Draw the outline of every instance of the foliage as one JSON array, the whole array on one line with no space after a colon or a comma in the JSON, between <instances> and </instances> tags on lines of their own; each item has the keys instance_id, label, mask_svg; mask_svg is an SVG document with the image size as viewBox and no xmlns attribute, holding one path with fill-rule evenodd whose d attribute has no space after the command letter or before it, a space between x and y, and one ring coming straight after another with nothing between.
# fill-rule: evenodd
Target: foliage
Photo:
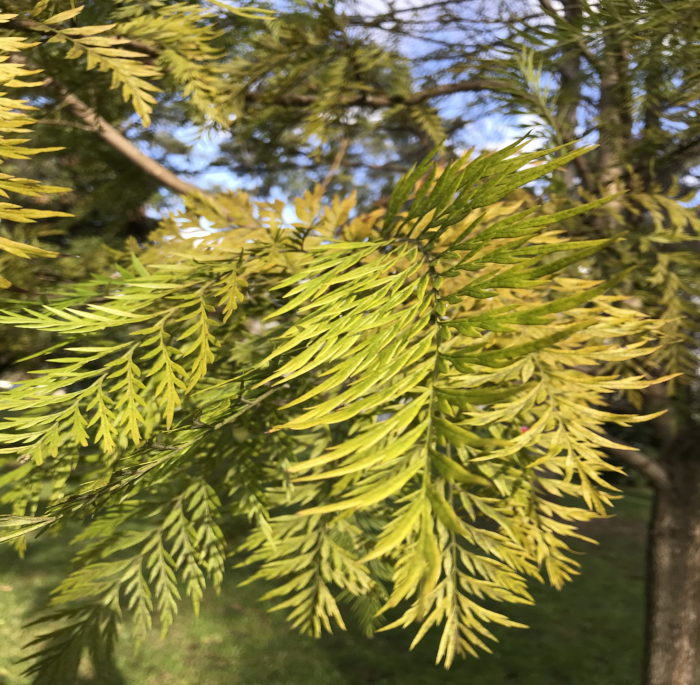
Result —
<instances>
[{"instance_id":1,"label":"foliage","mask_svg":"<svg viewBox=\"0 0 700 685\"><path fill-rule=\"evenodd\" d=\"M344 139L353 141L346 154L345 173L333 179L334 187L348 193L353 186L354 167L364 176L378 182L389 193L400 172L424 157L431 148L445 139L445 128L431 105L422 102L409 106L401 101L413 90L414 80L408 60L395 49L354 26L352 20L333 5L323 4L285 7L270 24L258 24L240 45L232 45L230 61L226 68L230 78L224 96L235 122L230 139L224 141L218 163L241 174L250 174L265 191L275 184L302 191L310 186L310 179L320 181L323 177L315 174L328 168ZM380 108L364 105L378 93L391 105ZM378 198L364 196L365 201Z\"/></svg>"},{"instance_id":2,"label":"foliage","mask_svg":"<svg viewBox=\"0 0 700 685\"><path fill-rule=\"evenodd\" d=\"M353 198L323 206L318 192L296 202L297 222L285 224L281 204L251 203L243 193L218 196L227 218L199 210L229 230L187 239L187 226L200 225L197 207L166 221L150 246L112 278L100 277L64 293L50 305L2 313L0 324L56 333L60 342L45 354L46 370L1 397L5 504L12 506L4 539L24 549L27 532L59 526L70 519L91 519L80 535L76 570L57 588L47 620L52 627L37 640L29 672L55 678L76 660L83 649L111 649L123 608L130 609L142 634L156 614L164 631L173 622L181 586L197 608L207 582L219 588L226 564L226 529L237 516L249 517L253 532L238 552L257 569L250 577L278 581L270 592L295 626L314 635L343 624L341 601L346 596L370 633L386 610L401 605L404 615L381 629L421 623L416 642L434 625L443 626L438 661L488 648L489 622L517 625L484 602L529 603L526 578L547 579L557 588L577 572L564 538L578 535L574 524L603 514L611 501L603 422L633 423L644 418L600 410L607 393L648 386L644 378L593 377L580 368L648 355L657 325L604 292L615 283L558 277L564 267L598 251L611 241L567 241L547 227L599 208L605 200L548 215L506 199L519 186L552 171L582 150L548 162L542 153L517 154L522 142L495 153L441 167L427 160L399 182L385 211L349 219ZM565 495L583 498L584 508L555 501Z\"/></svg>"},{"instance_id":3,"label":"foliage","mask_svg":"<svg viewBox=\"0 0 700 685\"><path fill-rule=\"evenodd\" d=\"M37 109L36 145L66 148L39 165L23 160L12 161L13 172L71 188L71 192L52 198L43 197L33 207L68 212L75 216L39 224L34 234L61 246L61 252L82 252L81 239L86 235L99 235L113 248L120 249L129 234L143 241L156 224L147 208L173 202L161 194L159 183L97 137L95 127L75 117L65 103L66 92L79 97L100 116L166 166L173 164L173 156L190 154L192 146L176 129L184 125L208 129L230 125L227 109L219 102L225 79L221 70L223 36L233 19L251 22L265 16L264 11L252 13L232 6L225 12L212 3L126 2L97 1L81 7L63 0L42 3L6 0L0 10L16 15L8 24L12 36L20 37L29 44L25 57L49 76L38 97L36 88L21 89L22 96ZM154 111L158 124L143 128L142 122L150 123Z\"/></svg>"},{"instance_id":4,"label":"foliage","mask_svg":"<svg viewBox=\"0 0 700 685\"><path fill-rule=\"evenodd\" d=\"M0 160L4 162L9 159L25 159L34 154L53 151L49 149L37 149L24 146L28 139L12 136L12 134L27 134L34 121L28 113L32 109L25 101L10 97L6 91L0 94ZM26 79L34 73L9 61L10 55L28 47L25 39L3 36L0 39L0 83L2 88L16 88L31 85ZM60 187L46 186L29 179L17 178L9 174L0 174L0 195L4 198L10 199L11 193L27 197L35 197L67 190ZM32 223L40 219L66 215L54 211L25 208L12 202L3 201L0 205L0 220L23 224ZM34 257L57 257L56 253L35 246L17 242L10 232L5 231L0 236L0 252L23 259ZM0 288L4 289L13 288L12 282L0 275ZM6 23L11 17L5 16L0 17L1 23Z\"/></svg>"},{"instance_id":5,"label":"foliage","mask_svg":"<svg viewBox=\"0 0 700 685\"><path fill-rule=\"evenodd\" d=\"M695 342L700 316L697 299L700 270L697 247L698 217L696 171L698 71L682 65L697 63L697 27L689 18L693 3L673 3L670 12L651 2L620 3L612 0L594 8L584 3L574 3L562 14L550 13L552 21L516 30L514 41L504 46L494 58L482 62L481 74L500 77L509 86L496 96L504 113L525 118L539 129L539 139L556 145L573 139L572 116L577 124L583 114L589 135L596 126L600 146L587 162L571 170L567 187L555 186L555 202L566 202L565 193L574 191L572 180L578 175L576 194L585 199L626 191L624 196L609 205L611 211L606 219L582 223L573 234L610 238L632 228L625 241L616 243L592 263L593 276L603 278L630 264L637 267L623 287L629 301L650 315L664 321L665 344L642 365L649 374L679 373L679 380L669 383L669 392L678 394L680 402L689 402L685 393L698 368ZM597 87L600 92L599 120L607 122L598 127L580 104L586 87ZM642 405L640 393L630 396L637 407Z\"/></svg>"},{"instance_id":6,"label":"foliage","mask_svg":"<svg viewBox=\"0 0 700 685\"><path fill-rule=\"evenodd\" d=\"M0 314L0 325L51 337L52 346L36 357L34 376L0 397L0 503L6 510L1 538L24 553L29 535L81 521L74 570L57 588L27 660L38 681L71 677L85 648L98 660L111 652L126 610L143 637L156 617L164 632L173 623L183 591L197 611L208 583L219 589L230 556L271 588L266 594L300 631L317 636L344 624L347 610L355 612L365 632L413 626L417 643L432 627L442 630L437 660L449 666L456 657L487 649L493 623L517 627L494 603L531 604L530 578L560 587L578 572L566 539L580 536L576 524L604 515L615 496L605 449L620 449L604 430L606 422L626 427L651 417L606 406L624 396L640 409L641 391L693 369L695 256L663 247L684 241L697 227L696 213L638 166L628 168L619 140L600 135L600 147L574 150L570 111L541 82L570 56L559 22L542 29L496 59L454 65L453 73L479 78L459 88L497 89L510 112L539 116L549 148L524 153L525 140L475 157L434 150L401 177L382 206L368 213L358 193L323 198L330 176L292 203L252 201L244 191L191 196L145 240L112 254L116 267L53 289L50 301L10 301ZM128 118L131 106L146 126L162 111L205 128L225 128L235 119L237 134L287 149L303 141L302 156L319 159L338 146L341 151L385 150L386 131L398 124L404 162L418 157L405 131L432 145L449 131L431 107L431 76L414 92L415 74L395 51L379 46L326 5L287 14L263 25L254 11L231 10L248 42L235 49L227 41L228 4L178 4L154 0L69 7L61 2L34 2L8 21L13 32L41 37L31 54L40 65L56 65L44 87L68 101L60 76L94 72L116 121ZM615 2L600 5L600 42L637 24L613 21ZM588 184L587 159L599 164L599 180ZM241 546L234 531L243 520L251 532ZM20 257L40 248L7 243ZM15 81L32 71L13 63ZM610 67L600 66L601 93ZM622 216L636 229L622 234Z\"/></svg>"},{"instance_id":7,"label":"foliage","mask_svg":"<svg viewBox=\"0 0 700 685\"><path fill-rule=\"evenodd\" d=\"M123 0L114 4L110 15L111 23L101 25L79 24L85 5L56 13L61 2L36 2L30 14L37 20L30 25L32 30L49 36L47 45L56 43L69 48L60 55L67 60L84 58L86 70L96 69L111 75L111 88L120 88L124 100L129 101L145 125L149 125L159 87L154 82L168 76L201 116L217 117L218 109L212 106L219 90L212 71L208 66L219 55L213 42L222 34L211 24L217 13L201 4L170 4L157 0L148 4ZM144 62L144 56L157 49L156 63ZM240 12L233 8L230 12Z\"/></svg>"},{"instance_id":8,"label":"foliage","mask_svg":"<svg viewBox=\"0 0 700 685\"><path fill-rule=\"evenodd\" d=\"M410 654L405 651L410 638L404 631L389 631L364 640L353 625L317 641L290 630L280 612L271 614L265 611L273 602L259 603L260 584L239 588L236 583L245 577L245 570L228 570L219 598L207 591L200 616L196 620L188 606L183 606L176 625L162 641L154 628L140 648L135 650L130 638L131 625L127 625L112 662L82 663L78 678L106 685L147 682L155 677L185 685L201 681L217 685L224 685L234 672L239 680L277 685L303 685L310 682L332 685L362 685L368 681L399 679L409 685L419 685L438 676L444 685L457 685L467 678L476 685L499 683L518 673L524 685L554 685L570 672L572 685L587 685L590 681L607 685L623 685L641 667L644 601L644 583L640 570L644 562L643 538L649 511L648 495L642 491L629 491L616 503L614 517L589 524L587 532L601 543L595 548L580 542L573 548L586 551L581 576L561 594L539 584L532 588L535 605L511 605L510 616L529 625L528 631L497 628L493 656L456 663L449 671L437 672L432 663L439 635L428 635ZM0 672L13 685L27 682L19 675L24 666L17 663L28 634L22 629L23 619L36 603L37 590L46 593L59 582L70 562L69 530L33 548L27 559L19 560L7 546L0 548L0 609L5 622L0 627L3 649L0 653Z\"/></svg>"}]
</instances>

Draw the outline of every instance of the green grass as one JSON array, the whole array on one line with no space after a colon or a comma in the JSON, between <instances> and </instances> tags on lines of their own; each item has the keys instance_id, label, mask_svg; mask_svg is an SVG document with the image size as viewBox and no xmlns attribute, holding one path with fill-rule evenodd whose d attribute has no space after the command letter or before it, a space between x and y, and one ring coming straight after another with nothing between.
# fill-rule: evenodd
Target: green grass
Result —
<instances>
[{"instance_id":1,"label":"green grass","mask_svg":"<svg viewBox=\"0 0 700 685\"><path fill-rule=\"evenodd\" d=\"M639 685L641 669L643 620L644 542L650 496L635 490L616 509L616 517L586 525L586 533L600 542L600 547L582 546L582 576L559 592L547 587L533 587L536 607L510 607L509 616L530 626L528 630L495 630L501 642L495 645L493 654L457 662L449 672L433 665L438 635L429 636L412 652L408 652L411 634L396 630L368 640L354 630L316 640L300 636L291 631L280 614L269 614L258 600L262 587L237 588L236 581L243 576L231 574L221 596L207 596L198 619L186 607L164 641L156 633L137 651L126 636L118 650L115 669L96 673L88 664L81 671L79 685L438 685ZM69 556L63 538L32 545L24 562L3 547L0 557L0 685L27 685L16 662L22 642L21 624L40 605L66 569Z\"/></svg>"}]
</instances>

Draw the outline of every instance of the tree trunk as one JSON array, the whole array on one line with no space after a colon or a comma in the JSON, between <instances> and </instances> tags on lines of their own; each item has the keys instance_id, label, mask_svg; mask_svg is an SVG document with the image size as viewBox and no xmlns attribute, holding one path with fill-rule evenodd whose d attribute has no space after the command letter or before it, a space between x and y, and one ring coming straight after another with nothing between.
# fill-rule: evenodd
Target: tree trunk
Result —
<instances>
[{"instance_id":1,"label":"tree trunk","mask_svg":"<svg viewBox=\"0 0 700 685\"><path fill-rule=\"evenodd\" d=\"M662 460L670 480L670 487L657 490L649 533L648 556L645 685L698 685L700 680L700 430L694 426L680 434L666 449Z\"/></svg>"},{"instance_id":2,"label":"tree trunk","mask_svg":"<svg viewBox=\"0 0 700 685\"><path fill-rule=\"evenodd\" d=\"M578 122L579 109L581 102L581 71L582 55L579 45L573 44L565 47L560 59L558 71L560 78L560 86L557 101L557 115L560 137L559 143L570 143L576 140L576 129ZM589 192L596 192L596 185L587 160L585 156L578 158L566 166L563 171L563 179L568 193L574 198L578 198L578 190L575 177L579 176L584 188ZM582 20L582 7L581 0L571 0L564 4L564 20L574 26L578 26ZM550 8L548 1L543 7Z\"/></svg>"}]
</instances>

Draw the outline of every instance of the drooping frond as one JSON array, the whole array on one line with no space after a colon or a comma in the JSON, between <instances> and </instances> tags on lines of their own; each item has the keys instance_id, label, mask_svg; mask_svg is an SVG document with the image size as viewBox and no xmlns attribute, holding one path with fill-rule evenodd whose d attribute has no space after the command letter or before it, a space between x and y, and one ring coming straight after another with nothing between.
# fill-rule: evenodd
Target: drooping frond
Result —
<instances>
[{"instance_id":1,"label":"drooping frond","mask_svg":"<svg viewBox=\"0 0 700 685\"><path fill-rule=\"evenodd\" d=\"M31 127L35 122L30 113L33 108L24 100L12 97L6 91L0 93L0 163L8 160L27 159L32 155L53 150L27 147L27 134L31 134ZM69 215L60 212L23 207L13 202L13 194L31 197L66 191L66 188L43 185L39 182L2 173L0 179L0 220L25 224L42 219ZM8 60L11 55L32 46L25 38L0 36L0 88L4 90L37 85L36 81L28 80L36 73ZM58 254L35 245L29 245L12 240L9 231L0 229L0 252L23 259L35 257L54 258ZM12 283L0 274L0 288L5 289L13 288ZM0 25L12 20L13 15L1 15Z\"/></svg>"},{"instance_id":2,"label":"drooping frond","mask_svg":"<svg viewBox=\"0 0 700 685\"><path fill-rule=\"evenodd\" d=\"M481 227L482 208L501 200L510 190L562 163L552 162L531 170L521 168L541 153L508 158L516 146L465 165L459 162L445 169L434 183L425 182L405 208L415 183L429 171L426 164L402 180L391 199L380 235L364 243L332 242L314 249L305 269L279 284L289 301L269 317L296 310L300 315L265 362L285 360L262 384L287 385L309 374L319 378L308 391L287 401L285 419L273 431L327 431L338 436L324 452L292 466L303 520L279 519L298 535L329 535L357 515L375 511L388 523L367 551L368 540L346 546L365 562L378 558L393 562L393 588L382 612L411 599L413 604L393 626L424 622L417 639L432 625L446 622L440 659L485 647L486 623L510 621L479 606L477 600L530 601L523 579L544 569L555 586L570 578L576 567L560 537L576 534L569 521L586 520L610 503L603 474L610 468L599 449L610 443L598 430L604 421L638 421L590 407L622 383L612 378L591 381L575 367L609 358L650 353L650 348L614 353L601 341L643 328L643 322L601 296L612 284L550 280L559 270L605 246L609 241L566 242L541 234L543 227L595 209L601 202L542 217L525 210ZM279 548L274 539L254 534L255 561L269 557L259 576L277 578L284 567L296 578L284 586L295 622L320 630L313 616L336 616L311 590L316 581L310 571L296 575L297 547ZM555 506L548 499L565 494L582 497L592 512ZM520 293L540 291L536 300ZM543 255L562 255L543 264ZM645 386L641 378L625 382Z\"/></svg>"},{"instance_id":3,"label":"drooping frond","mask_svg":"<svg viewBox=\"0 0 700 685\"><path fill-rule=\"evenodd\" d=\"M604 408L606 394L646 387L648 379L589 375L589 367L652 354L658 325L605 293L625 272L606 282L565 278L561 270L611 244L611 240L566 241L554 226L584 213L601 211L605 199L549 215L523 205L512 193L584 151L519 153L522 142L501 151L440 166L427 160L399 181L385 211L351 217L352 199L324 205L317 191L297 200L293 225L284 220L282 203L252 203L244 193L219 195L227 219L206 205L165 220L153 242L112 278L100 278L45 305L1 313L0 323L55 333L61 342L46 355L46 370L1 397L3 458L23 464L2 478L3 502L13 506L12 537L88 514L93 521L79 537L78 569L62 583L48 619L53 627L37 640L33 672L51 674L77 644L89 649L85 629L99 619L110 627L125 606L134 612L142 635L156 613L164 630L172 623L182 591L199 607L206 582L220 584L224 568L225 522L244 516L253 526L240 563L256 566L250 577L276 582L267 594L298 628L313 635L344 625L343 610L349 599L366 631L418 624L417 641L434 625L444 630L438 658L449 665L455 657L488 648L489 624L517 625L484 602L531 602L526 579L547 577L557 588L577 572L565 538L578 536L575 524L601 514L611 502L604 423L631 424L644 418L610 413ZM213 223L210 233L187 238L189 228L201 228L199 212ZM56 493L48 508L42 508L37 493L49 483ZM401 617L382 627L384 612L401 607ZM79 463L84 476L71 490L66 484ZM563 497L579 497L585 506L571 506Z\"/></svg>"}]
</instances>

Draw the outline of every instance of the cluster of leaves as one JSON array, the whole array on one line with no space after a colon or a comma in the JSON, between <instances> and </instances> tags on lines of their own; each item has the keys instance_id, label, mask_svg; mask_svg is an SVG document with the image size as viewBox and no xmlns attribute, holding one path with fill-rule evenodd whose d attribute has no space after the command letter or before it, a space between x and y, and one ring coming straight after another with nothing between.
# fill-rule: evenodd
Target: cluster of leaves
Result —
<instances>
[{"instance_id":1,"label":"cluster of leaves","mask_svg":"<svg viewBox=\"0 0 700 685\"><path fill-rule=\"evenodd\" d=\"M28 133L33 109L43 126L39 128L42 149L25 147L22 140L5 139L1 156L9 162L13 176L7 175L2 191L30 196L29 208L5 203L2 218L0 261L1 286L8 291L3 297L32 297L44 284L80 280L92 272L110 273L124 232L132 232L143 240L157 222L145 216L143 204L158 190L158 182L135 170L129 161L103 144L85 141L96 136L89 126L72 121L60 101L75 88L80 97L85 98L85 71L98 71L109 75L116 96L109 94L109 78L88 74L89 84L105 83L97 111L109 121L122 116L135 122L130 105L147 125L154 107L168 97L177 98L192 120L202 123L227 123L223 109L214 103L222 75L215 71L221 52L214 44L224 31L218 26L226 8L210 4L151 2L94 3L83 7L59 0L47 2L9 2L2 7L15 13L3 17L3 49L2 84L20 91L22 98L4 99L2 105L3 133ZM39 334L28 329L7 342L0 354L0 367L51 342L51 332ZM37 168L30 160L35 153L58 150L57 142L70 149L54 155ZM168 135L145 131L143 140L173 149ZM12 177L28 175L75 187L73 191ZM60 258L48 266L44 258L27 267L22 261L28 256L57 258L56 243L60 243ZM231 7L228 15L249 17L251 12ZM39 73L37 64L47 67L48 75Z\"/></svg>"},{"instance_id":2,"label":"cluster of leaves","mask_svg":"<svg viewBox=\"0 0 700 685\"><path fill-rule=\"evenodd\" d=\"M32 148L25 146L29 139L25 137L31 130L34 120L31 116L32 107L23 100L11 97L3 91L0 95L0 161L26 159L35 154L53 151L49 149ZM27 224L42 219L67 215L56 211L26 208L11 201L11 194L34 198L67 190L66 188L43 185L35 180L15 177L3 172L0 176L0 195L6 201L0 202L0 221ZM10 55L32 46L23 38L1 36L0 41L0 89L24 88L37 84L25 80L36 73L10 61ZM0 228L0 266L4 255L26 259L33 257L55 258L57 254L37 246L18 242L9 230ZM0 274L0 288L5 289L17 288L7 279ZM0 21L5 24L12 19L12 15L2 15Z\"/></svg>"},{"instance_id":3,"label":"cluster of leaves","mask_svg":"<svg viewBox=\"0 0 700 685\"><path fill-rule=\"evenodd\" d=\"M550 188L551 202L559 206L625 191L607 205L606 215L574 225L569 234L601 237L626 236L586 266L592 277L605 278L625 267L637 267L622 289L630 304L663 322L664 345L646 359L616 367L625 373L676 374L667 387L672 395L695 379L697 364L696 342L700 321L698 237L700 233L697 198L698 186L687 173L694 171L694 159L683 154L697 142L698 94L698 74L681 66L682 61L696 61L697 26L686 20L692 4L676 2L671 15L652 2L619 3L612 0L595 9L582 2L577 12L552 15L552 21L518 31L518 42L505 46L497 57L484 63L483 74L501 78L506 86L497 97L505 113L526 119L542 141L554 144L570 140L570 101L581 100L580 83L569 83L568 68L581 69L603 82L614 73L616 80L615 95L600 96L607 106L586 133L605 121L599 132L600 148L589 163L570 168L570 179L578 177L576 187L559 182ZM610 56L615 46L622 46L626 54L636 56L614 64ZM628 397L637 408L642 407L642 394L632 391Z\"/></svg>"},{"instance_id":4,"label":"cluster of leaves","mask_svg":"<svg viewBox=\"0 0 700 685\"><path fill-rule=\"evenodd\" d=\"M162 0L143 2L124 0L114 3L108 15L110 23L93 25L84 5L62 10L60 0L33 3L27 14L32 19L14 23L13 28L32 32L45 38L43 45L59 44L69 48L60 55L67 60L84 59L86 70L96 69L111 75L111 88L120 88L125 101L130 101L145 126L150 124L151 115L161 89L155 82L168 78L202 121L228 124L217 101L222 90L222 74L216 69L222 53L215 43L224 33L217 23L222 8L229 14L248 17L252 11L228 6L223 3L213 3L208 7L201 3L169 3ZM254 14L258 18L265 17L264 11ZM87 23L80 22L83 17L87 17Z\"/></svg>"},{"instance_id":5,"label":"cluster of leaves","mask_svg":"<svg viewBox=\"0 0 700 685\"><path fill-rule=\"evenodd\" d=\"M417 81L408 60L397 51L395 46L362 29L338 5L303 3L280 11L272 22L258 23L231 48L231 59L225 64L229 79L226 89L228 106L235 122L231 127L232 137L221 146L220 164L256 178L266 190L275 183L302 190L309 187L309 179L320 181L344 140L351 142L344 158L345 179L340 174L333 183L349 191L355 170L386 185L388 194L399 175L446 137L446 131L432 104L423 101L408 103ZM368 194L364 201L378 199ZM373 104L378 97L383 105Z\"/></svg>"},{"instance_id":6,"label":"cluster of leaves","mask_svg":"<svg viewBox=\"0 0 700 685\"><path fill-rule=\"evenodd\" d=\"M0 324L54 332L60 338L37 377L0 396L3 471L1 503L12 508L3 539L24 548L27 533L90 517L91 522L78 537L77 567L54 593L47 631L36 638L29 671L56 680L84 650L111 649L124 608L131 610L143 635L156 612L165 631L173 619L182 586L198 608L206 583L220 586L236 519L249 518L252 530L246 541L230 550L254 568L250 577L276 582L266 597L278 597L294 625L314 636L343 623L341 608L347 599L370 634L389 610L403 608L400 617L382 628L420 624L417 641L434 625L443 629L438 658L449 665L456 656L488 648L489 623L515 624L483 602L531 602L526 579L547 579L558 588L577 571L565 538L579 536L575 524L603 514L614 489L606 482L605 422L628 425L644 418L605 411L605 395L650 384L644 377L591 376L587 369L651 354L658 325L604 292L615 283L563 278L560 271L610 244L611 240L567 241L551 226L586 212L599 212L604 200L548 215L509 199L516 190L585 152L579 149L547 162L548 153L519 154L522 142L495 153L441 167L427 160L399 181L386 210L351 218L353 199L323 205L320 188L294 203L298 221L286 223L282 203L252 203L243 193L218 196L225 218L212 207L193 207L165 221L152 243L111 279L98 278L62 293L51 305L1 313ZM201 234L201 215L210 218L213 228ZM585 506L572 506L561 497L581 497Z\"/></svg>"},{"instance_id":7,"label":"cluster of leaves","mask_svg":"<svg viewBox=\"0 0 700 685\"><path fill-rule=\"evenodd\" d=\"M163 222L152 243L109 276L57 292L50 306L7 307L0 324L57 336L38 376L0 398L0 503L13 513L0 522L21 552L29 534L88 519L74 571L59 587L32 655L30 671L53 681L75 667L83 649L112 649L124 608L133 612L141 636L157 614L164 630L172 623L182 589L198 608L206 584L219 588L229 552L274 587L268 594L296 627L314 636L343 623L347 603L367 630L414 626L417 641L432 627L442 627L438 661L486 649L492 623L514 625L493 603L531 602L526 581L547 579L557 588L577 572L566 539L579 536L575 524L603 514L613 498L603 449L620 447L604 434L607 421L628 427L641 417L607 411L605 398L622 392L640 401L643 388L695 370L698 264L692 251L698 228L696 212L668 181L697 132L697 74L673 72L667 54L686 54L698 23L682 22L668 41L662 34L666 14L647 11L652 4L610 1L584 8L576 20L559 18L520 36L535 52L517 50L467 71L481 78L465 88L498 87L512 114L536 114L555 149L516 156L519 147L447 165L420 164L399 181L385 211L358 215L352 198L323 205L321 187L293 204L298 221L289 222L282 203L251 203L244 194L225 194ZM299 140L346 145L350 139L364 143L402 117L434 141L444 134L432 110L411 104L411 73L399 56L353 34L350 22L322 6L312 18L297 13L269 25L231 61L221 52L220 3L185 5L157 1L115 3L110 25L62 2L34 2L21 27L49 39L38 48L108 73L146 123L161 95L155 82L175 85L203 120L225 125L234 115L239 127L289 151ZM565 144L572 136L570 98L572 53L600 85L598 179ZM568 169L567 198L552 197L545 211L513 201L515 189ZM594 258L589 280L566 278L563 270ZM606 199L578 205L571 169L576 162L585 200L604 194ZM565 240L553 224L575 225L588 240ZM247 518L253 531L240 547L233 526ZM638 228L630 240L619 239L623 215ZM541 87L549 72L561 78L559 93ZM634 141L636 109L646 113L640 141ZM636 162L644 155L658 159L659 175ZM692 9L690 2L676 2L674 17ZM632 107L635 92L644 92L642 107ZM622 283L624 296L605 294ZM673 344L654 346L660 334Z\"/></svg>"},{"instance_id":8,"label":"cluster of leaves","mask_svg":"<svg viewBox=\"0 0 700 685\"><path fill-rule=\"evenodd\" d=\"M358 96L370 96L375 92L384 95L403 96L409 95L412 79L406 65L396 53L355 36L346 18L336 13L333 7L318 6L315 14L294 14L281 17L269 26L263 25L245 53L230 64L234 93L238 98L238 115L245 110L245 93L253 93L264 106L259 116L272 117L276 98L307 96L309 101L302 113L305 137L327 135L331 123L348 123L347 102L361 104ZM430 132L437 141L444 139L444 133L439 130Z\"/></svg>"}]
</instances>

